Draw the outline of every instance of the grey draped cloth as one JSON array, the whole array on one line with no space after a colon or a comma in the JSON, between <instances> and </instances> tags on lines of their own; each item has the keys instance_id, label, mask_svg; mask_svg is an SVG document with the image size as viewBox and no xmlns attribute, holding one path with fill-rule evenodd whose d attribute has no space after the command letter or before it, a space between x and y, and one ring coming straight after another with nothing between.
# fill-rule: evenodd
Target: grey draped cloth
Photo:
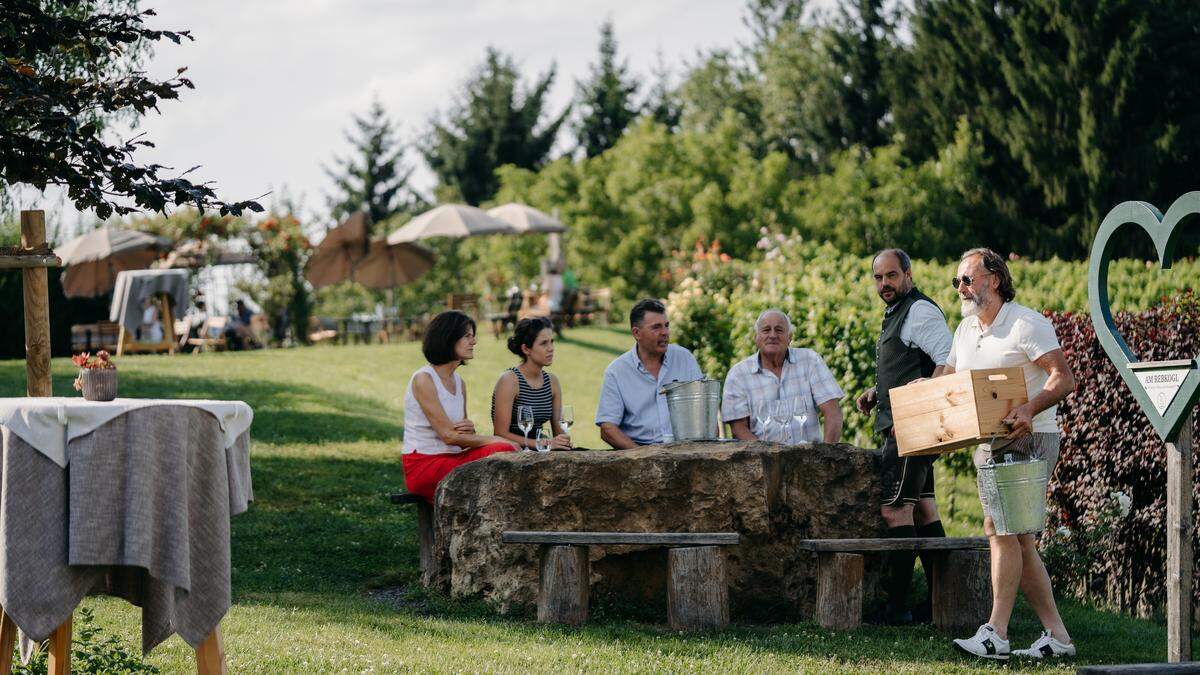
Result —
<instances>
[{"instance_id":1,"label":"grey draped cloth","mask_svg":"<svg viewBox=\"0 0 1200 675\"><path fill-rule=\"evenodd\" d=\"M227 449L218 419L201 409L180 405L133 409L67 444L68 466L65 470L6 428L0 431L0 605L24 633L40 642L69 617L86 593L98 592L121 596L142 608L142 648L147 653L175 632L194 649L215 629L231 605L230 517L246 511L252 498L248 431Z\"/></svg>"},{"instance_id":2,"label":"grey draped cloth","mask_svg":"<svg viewBox=\"0 0 1200 675\"><path fill-rule=\"evenodd\" d=\"M142 323L144 299L160 293L171 295L172 313L176 319L182 319L188 307L188 272L183 270L150 269L144 270L123 271L117 274L110 311L109 320L118 323L129 331L135 331ZM165 326L170 317L159 317Z\"/></svg>"}]
</instances>

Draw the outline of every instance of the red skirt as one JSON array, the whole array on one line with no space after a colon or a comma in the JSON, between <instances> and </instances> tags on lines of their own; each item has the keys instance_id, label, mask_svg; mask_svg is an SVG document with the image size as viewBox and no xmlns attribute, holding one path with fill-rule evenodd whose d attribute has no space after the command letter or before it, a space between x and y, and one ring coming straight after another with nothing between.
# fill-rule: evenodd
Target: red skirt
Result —
<instances>
[{"instance_id":1,"label":"red skirt","mask_svg":"<svg viewBox=\"0 0 1200 675\"><path fill-rule=\"evenodd\" d=\"M405 475L405 481L409 493L419 495L432 503L437 486L443 478L460 465L498 453L515 451L510 443L493 443L457 453L435 454L424 454L416 452L402 454L402 464Z\"/></svg>"}]
</instances>

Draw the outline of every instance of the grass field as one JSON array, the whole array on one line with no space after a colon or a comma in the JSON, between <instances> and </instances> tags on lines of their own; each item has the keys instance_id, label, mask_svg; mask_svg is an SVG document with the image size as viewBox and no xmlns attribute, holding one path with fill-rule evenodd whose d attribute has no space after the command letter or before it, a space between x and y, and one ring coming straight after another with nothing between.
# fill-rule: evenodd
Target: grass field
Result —
<instances>
[{"instance_id":1,"label":"grass field","mask_svg":"<svg viewBox=\"0 0 1200 675\"><path fill-rule=\"evenodd\" d=\"M527 615L501 616L482 603L453 601L418 588L416 535L411 510L392 507L383 495L404 486L397 447L402 430L402 401L407 378L422 362L418 344L407 343L216 354L130 357L120 360L122 396L243 399L255 409L251 459L256 499L249 512L233 519L233 608L221 625L232 673L301 673L449 671L653 671L958 673L989 669L987 665L955 654L947 640L926 626L826 632L809 623L763 626L738 625L716 636L684 636L607 611L582 630L536 625ZM604 366L630 345L627 333L591 327L572 331L558 344L556 370L563 385L565 402L575 404L578 424L574 434L578 446L600 447L598 433L590 423ZM1165 658L1165 628L1153 623L1102 612L1077 603L1063 602L1063 611L1082 652L1079 663L1156 661ZM500 342L484 335L477 348L478 358L463 370L472 419L486 427L491 385L512 359ZM139 610L115 599L88 598L101 624L136 646L140 638ZM968 481L959 480L951 534L977 534L979 514ZM194 669L190 648L174 637L147 658L168 673ZM0 361L0 396L24 395L24 362ZM1020 647L1034 638L1040 628L1023 606L1011 630ZM64 359L54 361L55 394L72 395L73 367ZM1024 666L1050 672L1071 672L1071 664ZM939 475L939 490L945 495L951 486L946 476ZM376 599L377 589L389 589L390 604Z\"/></svg>"}]
</instances>

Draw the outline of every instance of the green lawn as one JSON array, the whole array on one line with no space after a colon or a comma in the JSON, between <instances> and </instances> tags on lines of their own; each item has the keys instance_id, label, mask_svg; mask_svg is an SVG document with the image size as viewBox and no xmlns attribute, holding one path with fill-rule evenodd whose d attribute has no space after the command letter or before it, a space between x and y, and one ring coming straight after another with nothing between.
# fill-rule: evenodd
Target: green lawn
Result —
<instances>
[{"instance_id":1,"label":"green lawn","mask_svg":"<svg viewBox=\"0 0 1200 675\"><path fill-rule=\"evenodd\" d=\"M526 615L502 617L481 603L454 602L416 587L417 553L413 513L388 504L383 495L404 485L398 454L404 388L410 373L422 363L417 343L120 359L123 396L243 399L254 408L252 463L256 500L249 512L233 520L233 608L222 625L231 673L277 673L439 671L776 671L973 672L988 666L953 653L948 641L928 627L870 628L833 634L808 623L767 626L739 625L718 635L695 637L672 634L661 625L641 624L605 607L600 618L581 630L540 626ZM599 448L598 433L590 423L604 366L630 344L626 332L597 328L570 331L557 350L557 366L567 402L576 405L576 444ZM1062 607L1083 654L1080 663L1153 661L1165 658L1165 628L1068 602ZM464 370L472 419L486 427L492 382L513 360L500 342L484 335L477 349L478 358ZM91 598L100 624L139 645L139 611L119 600ZM959 480L951 534L977 534L979 513L969 481ZM192 669L192 652L174 637L148 658L167 673ZM0 396L24 395L24 362L0 361ZM1037 635L1037 623L1023 607L1011 629L1020 647ZM73 396L71 363L64 359L54 361L55 394ZM400 609L372 598L372 589L404 587ZM950 481L939 474L939 489L946 493ZM1070 673L1062 666L1042 670Z\"/></svg>"}]
</instances>

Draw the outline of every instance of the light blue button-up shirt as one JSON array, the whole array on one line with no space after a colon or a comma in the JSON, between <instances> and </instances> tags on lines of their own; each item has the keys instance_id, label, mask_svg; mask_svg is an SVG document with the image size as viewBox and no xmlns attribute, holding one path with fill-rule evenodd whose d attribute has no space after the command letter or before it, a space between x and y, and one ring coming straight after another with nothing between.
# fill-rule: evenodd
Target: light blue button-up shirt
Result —
<instances>
[{"instance_id":1,"label":"light blue button-up shirt","mask_svg":"<svg viewBox=\"0 0 1200 675\"><path fill-rule=\"evenodd\" d=\"M657 379L648 372L638 356L636 347L618 357L606 368L595 420L595 424L612 423L639 445L662 443L666 434L672 434L666 397L660 392L663 386L675 381L695 381L703 378L699 365L690 351L677 345L669 344Z\"/></svg>"}]
</instances>

